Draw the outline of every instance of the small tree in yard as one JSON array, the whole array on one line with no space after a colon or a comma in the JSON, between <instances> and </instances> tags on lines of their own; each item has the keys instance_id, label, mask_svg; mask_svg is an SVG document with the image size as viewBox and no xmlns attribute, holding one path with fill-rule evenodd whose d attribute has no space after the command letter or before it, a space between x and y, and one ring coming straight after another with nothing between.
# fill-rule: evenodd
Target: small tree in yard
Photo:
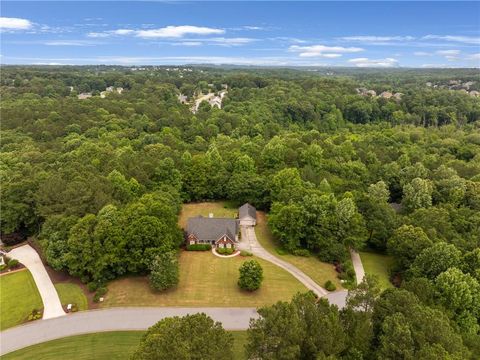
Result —
<instances>
[{"instance_id":1,"label":"small tree in yard","mask_svg":"<svg viewBox=\"0 0 480 360\"><path fill-rule=\"evenodd\" d=\"M260 286L263 279L263 270L260 264L255 260L250 260L252 261L247 261L243 263L239 270L240 276L238 281L238 285L243 289L251 291L257 290Z\"/></svg>"},{"instance_id":2,"label":"small tree in yard","mask_svg":"<svg viewBox=\"0 0 480 360\"><path fill-rule=\"evenodd\" d=\"M174 286L178 284L179 278L179 269L177 257L176 253L172 251L173 252L167 252L156 256L152 263L150 267L151 272L150 275L150 284L153 289L158 290L165 290Z\"/></svg>"},{"instance_id":3,"label":"small tree in yard","mask_svg":"<svg viewBox=\"0 0 480 360\"><path fill-rule=\"evenodd\" d=\"M166 318L160 321L149 329L143 337L136 351L131 358L133 360L168 360L172 359L179 360L208 359L217 360L228 360L232 359L233 355L231 348L233 341L232 335L223 329L221 323L215 322L204 313L201 313L182 317L176 317Z\"/></svg>"}]
</instances>

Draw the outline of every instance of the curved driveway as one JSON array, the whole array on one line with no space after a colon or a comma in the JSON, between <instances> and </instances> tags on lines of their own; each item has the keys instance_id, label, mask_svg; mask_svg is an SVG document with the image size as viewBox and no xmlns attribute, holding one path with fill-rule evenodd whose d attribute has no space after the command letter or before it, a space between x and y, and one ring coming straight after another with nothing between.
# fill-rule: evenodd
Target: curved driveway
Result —
<instances>
[{"instance_id":1,"label":"curved driveway","mask_svg":"<svg viewBox=\"0 0 480 360\"><path fill-rule=\"evenodd\" d=\"M19 247L15 248L8 252L8 256L17 260L28 268L32 275L41 296L44 307L43 319L48 319L66 315L63 309L57 292L40 258L37 252L29 245L24 245Z\"/></svg>"},{"instance_id":2,"label":"curved driveway","mask_svg":"<svg viewBox=\"0 0 480 360\"><path fill-rule=\"evenodd\" d=\"M5 354L32 345L60 338L88 333L111 331L146 330L160 320L166 317L181 316L202 312L222 323L224 328L228 330L247 330L251 318L259 318L255 308L174 308L170 307L160 308L139 308L129 307L127 308L113 308L80 312L52 319L36 321L0 332L0 356Z\"/></svg>"},{"instance_id":3,"label":"curved driveway","mask_svg":"<svg viewBox=\"0 0 480 360\"><path fill-rule=\"evenodd\" d=\"M311 290L320 297L324 297L328 298L330 302L335 304L340 307L344 307L346 297L348 293L346 290L330 293L322 287L320 286L307 275L292 264L280 259L267 251L258 241L253 227L246 227L242 226L241 230L242 234L242 242L239 246L250 251L256 256L272 263L282 268L291 274L310 290Z\"/></svg>"}]
</instances>

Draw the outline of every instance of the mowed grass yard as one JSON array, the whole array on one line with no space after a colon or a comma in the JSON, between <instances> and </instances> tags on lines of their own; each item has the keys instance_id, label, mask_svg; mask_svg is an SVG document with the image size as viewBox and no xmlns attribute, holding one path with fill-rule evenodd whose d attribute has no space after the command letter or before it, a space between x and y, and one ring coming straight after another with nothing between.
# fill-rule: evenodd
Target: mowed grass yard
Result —
<instances>
[{"instance_id":1,"label":"mowed grass yard","mask_svg":"<svg viewBox=\"0 0 480 360\"><path fill-rule=\"evenodd\" d=\"M108 285L108 292L101 307L124 306L207 306L230 307L254 307L272 304L280 300L290 300L292 296L298 292L303 292L307 290L302 284L286 271L266 261L252 257L218 258L209 251L204 252L182 251L179 258L180 272L180 281L178 287L162 292L156 292L150 289L147 277L129 277L112 281ZM242 291L237 284L239 273L238 269L243 262L254 258L259 261L264 271L264 280L260 289L254 292Z\"/></svg>"},{"instance_id":2,"label":"mowed grass yard","mask_svg":"<svg viewBox=\"0 0 480 360\"><path fill-rule=\"evenodd\" d=\"M13 273L0 276L0 328L1 330L18 325L24 322L33 309L40 309L44 307L39 293L32 276L28 270L23 270Z\"/></svg>"},{"instance_id":3,"label":"mowed grass yard","mask_svg":"<svg viewBox=\"0 0 480 360\"><path fill-rule=\"evenodd\" d=\"M70 304L76 304L79 311L86 310L88 309L88 302L86 297L82 289L78 285L71 283L56 283L55 286L61 302L63 306Z\"/></svg>"},{"instance_id":4,"label":"mowed grass yard","mask_svg":"<svg viewBox=\"0 0 480 360\"><path fill-rule=\"evenodd\" d=\"M365 252L360 252L360 255L364 269L366 274L375 275L378 277L380 285L384 290L393 286L389 280L389 271L393 264L393 258L390 256L371 252L367 252L363 251Z\"/></svg>"},{"instance_id":5,"label":"mowed grass yard","mask_svg":"<svg viewBox=\"0 0 480 360\"><path fill-rule=\"evenodd\" d=\"M136 349L143 335L143 331L128 331L124 332L111 332L87 334L59 339L32 346L13 352L2 357L2 360L28 360L32 359L41 360L62 360L66 359L73 360L125 360L130 359L130 357ZM233 360L245 360L244 350L244 346L246 342L246 332L240 331L236 331L232 333L234 340L233 348L234 354Z\"/></svg>"},{"instance_id":6,"label":"mowed grass yard","mask_svg":"<svg viewBox=\"0 0 480 360\"><path fill-rule=\"evenodd\" d=\"M195 203L183 204L181 212L179 218L179 225L183 230L186 226L188 218L193 217L200 215L206 217L208 217L210 213L213 213L214 217L225 218L235 218L238 212L238 208L234 208L227 202L206 202L202 203Z\"/></svg>"},{"instance_id":7,"label":"mowed grass yard","mask_svg":"<svg viewBox=\"0 0 480 360\"><path fill-rule=\"evenodd\" d=\"M275 242L273 235L268 227L266 214L258 211L257 214L257 223L255 230L257 238L261 245L271 253L292 264L298 268L314 280L318 284L323 287L326 281L329 280L335 284L338 290L342 289L341 283L337 276L334 265L328 263L324 263L314 256L307 257L297 256L290 254L279 255L277 251L279 248Z\"/></svg>"}]
</instances>

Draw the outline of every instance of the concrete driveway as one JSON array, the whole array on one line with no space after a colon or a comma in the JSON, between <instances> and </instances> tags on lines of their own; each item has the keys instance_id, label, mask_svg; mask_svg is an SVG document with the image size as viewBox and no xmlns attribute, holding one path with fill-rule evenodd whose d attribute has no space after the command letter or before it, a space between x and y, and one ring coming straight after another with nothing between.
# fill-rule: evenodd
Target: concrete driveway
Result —
<instances>
[{"instance_id":1,"label":"concrete driveway","mask_svg":"<svg viewBox=\"0 0 480 360\"><path fill-rule=\"evenodd\" d=\"M320 297L326 297L333 304L335 304L341 308L345 306L346 297L348 293L346 290L330 293L322 287L320 286L307 275L293 265L275 256L262 247L258 241L253 227L241 226L241 232L242 240L239 246L239 248L250 251L256 256L272 263L287 271L291 274L310 290L311 290Z\"/></svg>"},{"instance_id":2,"label":"concrete driveway","mask_svg":"<svg viewBox=\"0 0 480 360\"><path fill-rule=\"evenodd\" d=\"M65 315L65 314L56 290L37 252L29 245L24 245L9 251L8 256L17 260L26 266L31 273L41 296L44 307L43 319L49 319Z\"/></svg>"},{"instance_id":3,"label":"concrete driveway","mask_svg":"<svg viewBox=\"0 0 480 360\"><path fill-rule=\"evenodd\" d=\"M163 318L204 312L213 319L222 323L224 328L228 330L248 330L250 318L259 318L255 308L178 308L172 307L158 308L141 307L139 308L115 308L96 310L74 313L67 316L46 320L40 320L6 330L0 333L0 356L5 354L32 345L64 337L89 333L112 331L145 330Z\"/></svg>"},{"instance_id":4,"label":"concrete driveway","mask_svg":"<svg viewBox=\"0 0 480 360\"><path fill-rule=\"evenodd\" d=\"M353 267L356 275L356 280L357 284L360 284L363 280L365 276L365 273L362 261L358 252L352 249L350 249L350 253Z\"/></svg>"}]
</instances>

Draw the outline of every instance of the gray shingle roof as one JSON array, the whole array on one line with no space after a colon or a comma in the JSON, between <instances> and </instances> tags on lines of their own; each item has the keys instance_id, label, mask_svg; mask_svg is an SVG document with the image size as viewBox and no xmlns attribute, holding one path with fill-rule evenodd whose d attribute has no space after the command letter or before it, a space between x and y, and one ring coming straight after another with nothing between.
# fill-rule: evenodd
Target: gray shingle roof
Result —
<instances>
[{"instance_id":1,"label":"gray shingle roof","mask_svg":"<svg viewBox=\"0 0 480 360\"><path fill-rule=\"evenodd\" d=\"M255 207L254 207L248 203L246 203L240 207L239 210L239 218L241 219L248 216L253 217L251 218L256 219L256 211Z\"/></svg>"},{"instance_id":2,"label":"gray shingle roof","mask_svg":"<svg viewBox=\"0 0 480 360\"><path fill-rule=\"evenodd\" d=\"M224 235L226 235L235 242L236 238L236 234L238 233L238 222L236 219L222 218L208 218L200 216L192 218L187 219L187 233L195 235L197 239L202 240L215 241Z\"/></svg>"}]
</instances>

